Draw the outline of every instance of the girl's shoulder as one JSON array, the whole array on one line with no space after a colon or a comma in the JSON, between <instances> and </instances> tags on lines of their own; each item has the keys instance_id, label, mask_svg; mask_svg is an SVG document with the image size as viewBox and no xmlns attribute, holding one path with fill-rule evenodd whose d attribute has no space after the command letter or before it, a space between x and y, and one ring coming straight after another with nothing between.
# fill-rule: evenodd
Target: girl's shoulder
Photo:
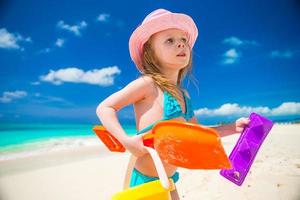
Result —
<instances>
[{"instance_id":1,"label":"girl's shoulder","mask_svg":"<svg viewBox=\"0 0 300 200\"><path fill-rule=\"evenodd\" d=\"M156 83L155 82L152 77L145 75L140 76L137 80L139 79L142 80L147 84L151 84L152 86Z\"/></svg>"},{"instance_id":2,"label":"girl's shoulder","mask_svg":"<svg viewBox=\"0 0 300 200\"><path fill-rule=\"evenodd\" d=\"M129 83L126 87L122 89L122 91L130 95L134 95L143 96L143 98L152 94L155 89L155 83L153 79L151 77L147 76L141 76L134 80Z\"/></svg>"},{"instance_id":3,"label":"girl's shoulder","mask_svg":"<svg viewBox=\"0 0 300 200\"><path fill-rule=\"evenodd\" d=\"M141 76L139 77L128 84L128 86L137 87L135 88L145 89L149 90L154 88L155 84L155 82L151 77L147 76Z\"/></svg>"}]
</instances>

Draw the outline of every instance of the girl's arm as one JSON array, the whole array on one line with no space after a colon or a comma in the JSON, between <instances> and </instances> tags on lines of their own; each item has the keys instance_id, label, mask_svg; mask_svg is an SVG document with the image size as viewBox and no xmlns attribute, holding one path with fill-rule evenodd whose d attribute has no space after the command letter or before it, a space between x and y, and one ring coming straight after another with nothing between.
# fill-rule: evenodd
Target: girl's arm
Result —
<instances>
[{"instance_id":1,"label":"girl's arm","mask_svg":"<svg viewBox=\"0 0 300 200\"><path fill-rule=\"evenodd\" d=\"M235 123L227 124L219 126L213 127L219 134L222 137L230 135L237 133L240 134L249 123L251 121L247 118L242 117L242 118L237 119Z\"/></svg>"},{"instance_id":2,"label":"girl's arm","mask_svg":"<svg viewBox=\"0 0 300 200\"><path fill-rule=\"evenodd\" d=\"M124 88L108 97L99 104L97 108L96 113L102 124L107 130L109 132L119 140L129 150L133 150L131 151L133 154L135 150L138 154L138 150L133 146L142 139L135 137L128 137L123 129L120 124L116 113L121 109L126 106L134 103L143 99L148 96L151 91L153 91L152 86L153 88L153 80L149 77L144 76L137 79L133 81ZM133 149L129 148L133 147Z\"/></svg>"},{"instance_id":3,"label":"girl's arm","mask_svg":"<svg viewBox=\"0 0 300 200\"><path fill-rule=\"evenodd\" d=\"M218 126L210 126L210 128L212 128L216 130L221 137L222 137L236 133L235 132L235 123L226 125ZM189 121L191 123L199 124L198 123L196 116L192 117Z\"/></svg>"},{"instance_id":4,"label":"girl's arm","mask_svg":"<svg viewBox=\"0 0 300 200\"><path fill-rule=\"evenodd\" d=\"M230 123L232 124L227 124L218 126L212 127L211 128L215 129L221 137L223 137L234 134L238 131L236 131L236 127L235 123Z\"/></svg>"},{"instance_id":5,"label":"girl's arm","mask_svg":"<svg viewBox=\"0 0 300 200\"><path fill-rule=\"evenodd\" d=\"M231 124L219 126L209 126L209 128L212 128L216 130L221 137L222 137L236 133L235 132L235 123L233 123ZM196 117L197 116L193 116L188 122L190 123L199 124Z\"/></svg>"},{"instance_id":6,"label":"girl's arm","mask_svg":"<svg viewBox=\"0 0 300 200\"><path fill-rule=\"evenodd\" d=\"M234 123L218 126L213 126L209 127L212 128L216 130L220 136L221 137L223 137L237 133L241 133L243 131L244 127L248 125L249 123L249 119L247 118L240 118ZM198 123L196 116L194 116L188 121L191 123L199 124Z\"/></svg>"}]
</instances>

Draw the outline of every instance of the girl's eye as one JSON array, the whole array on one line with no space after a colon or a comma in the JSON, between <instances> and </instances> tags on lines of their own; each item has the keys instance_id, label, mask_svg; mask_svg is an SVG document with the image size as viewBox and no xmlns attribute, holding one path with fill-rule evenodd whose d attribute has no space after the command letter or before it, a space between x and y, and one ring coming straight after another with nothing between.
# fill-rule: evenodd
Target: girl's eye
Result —
<instances>
[{"instance_id":1,"label":"girl's eye","mask_svg":"<svg viewBox=\"0 0 300 200\"><path fill-rule=\"evenodd\" d=\"M167 43L173 43L173 39L172 38L168 38L170 39L167 39Z\"/></svg>"},{"instance_id":2,"label":"girl's eye","mask_svg":"<svg viewBox=\"0 0 300 200\"><path fill-rule=\"evenodd\" d=\"M174 43L174 39L173 38L169 38L169 40L168 38L166 42L170 44ZM181 38L181 42L182 40L185 44L187 41L187 39L185 38Z\"/></svg>"}]
</instances>

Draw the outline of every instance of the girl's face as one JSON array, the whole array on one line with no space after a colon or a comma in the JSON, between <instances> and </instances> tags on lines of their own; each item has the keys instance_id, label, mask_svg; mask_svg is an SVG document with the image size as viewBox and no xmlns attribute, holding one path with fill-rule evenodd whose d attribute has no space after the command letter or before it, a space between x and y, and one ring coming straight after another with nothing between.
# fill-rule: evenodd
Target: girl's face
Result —
<instances>
[{"instance_id":1,"label":"girl's face","mask_svg":"<svg viewBox=\"0 0 300 200\"><path fill-rule=\"evenodd\" d=\"M165 67L179 70L185 67L189 63L190 55L190 48L188 44L188 39L184 32L178 29L172 28L174 29L168 29L154 34L151 38L151 45L158 63L161 67Z\"/></svg>"}]
</instances>

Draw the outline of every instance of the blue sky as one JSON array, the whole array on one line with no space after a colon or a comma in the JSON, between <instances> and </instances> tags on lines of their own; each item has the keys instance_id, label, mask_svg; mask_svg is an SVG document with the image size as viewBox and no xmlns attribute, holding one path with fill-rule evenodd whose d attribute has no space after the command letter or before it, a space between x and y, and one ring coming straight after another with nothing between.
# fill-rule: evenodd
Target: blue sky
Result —
<instances>
[{"instance_id":1,"label":"blue sky","mask_svg":"<svg viewBox=\"0 0 300 200\"><path fill-rule=\"evenodd\" d=\"M233 120L240 116L247 116L252 110L272 119L291 119L300 117L300 23L300 5L295 0L243 1L200 1L196 0L182 1L173 0L123 1L31 1L0 1L0 122L99 123L94 111L98 104L105 98L123 87L140 75L129 56L128 41L132 32L148 13L160 7L175 12L182 12L190 15L198 26L199 35L194 47L193 74L198 81L197 87L187 78L183 85L189 91L199 122L206 124ZM121 122L134 123L132 105L123 109L118 113Z\"/></svg>"}]
</instances>

